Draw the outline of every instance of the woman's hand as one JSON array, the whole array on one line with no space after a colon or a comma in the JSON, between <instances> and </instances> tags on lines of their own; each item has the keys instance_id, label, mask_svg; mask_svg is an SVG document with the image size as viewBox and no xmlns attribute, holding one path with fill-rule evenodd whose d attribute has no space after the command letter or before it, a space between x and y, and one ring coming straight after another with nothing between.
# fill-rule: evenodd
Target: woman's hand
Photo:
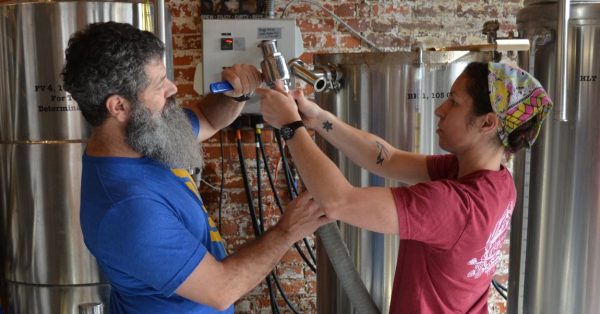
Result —
<instances>
[{"instance_id":1,"label":"woman's hand","mask_svg":"<svg viewBox=\"0 0 600 314\"><path fill-rule=\"evenodd\" d=\"M317 119L318 116L322 110L316 103L312 101L307 99L304 95L303 91L300 89L295 89L290 92L290 94L296 101L298 108L301 113L303 121L306 126L314 129L318 122Z\"/></svg>"},{"instance_id":2,"label":"woman's hand","mask_svg":"<svg viewBox=\"0 0 600 314\"><path fill-rule=\"evenodd\" d=\"M276 128L280 128L284 125L296 121L301 120L300 114L296 105L294 98L287 94L283 89L281 85L277 85L276 89L270 89L260 88L256 89L256 93L261 97L261 109L264 121Z\"/></svg>"}]
</instances>

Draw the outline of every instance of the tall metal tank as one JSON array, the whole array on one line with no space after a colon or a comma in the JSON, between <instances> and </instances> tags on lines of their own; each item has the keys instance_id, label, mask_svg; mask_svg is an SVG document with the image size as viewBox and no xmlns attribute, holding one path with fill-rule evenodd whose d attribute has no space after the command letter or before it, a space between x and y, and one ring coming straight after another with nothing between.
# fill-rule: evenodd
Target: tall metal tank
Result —
<instances>
[{"instance_id":1,"label":"tall metal tank","mask_svg":"<svg viewBox=\"0 0 600 314\"><path fill-rule=\"evenodd\" d=\"M561 75L556 60L559 55L557 35L565 34L558 25L567 25L566 57L566 122L554 119L551 114L544 125L540 137L532 149L515 159L515 177L519 189L518 216L513 216L509 279L509 313L600 313L600 213L599 187L600 183L600 83L600 1L571 1L571 6L553 1L525 1L525 7L518 13L517 20L520 35L532 41L532 51L520 60L522 67L531 71L547 89L555 101L560 99L558 91L563 85L558 82ZM559 10L560 5L570 9L570 20L560 23ZM561 108L554 107L555 114Z\"/></svg>"},{"instance_id":2,"label":"tall metal tank","mask_svg":"<svg viewBox=\"0 0 600 314\"><path fill-rule=\"evenodd\" d=\"M334 65L342 74L342 86L339 92L317 93L316 101L323 107L351 125L379 136L395 146L405 150L428 154L441 152L437 143L435 109L448 95L452 84L469 62L476 61L490 61L488 53L416 51L414 52L315 54L315 65ZM382 313L388 313L399 245L399 237L370 232L341 223L339 229L364 283ZM356 312L342 288L323 248L318 246L317 302L318 314L347 314ZM317 138L318 144L338 166L354 186L399 186L398 182L384 179L359 168L322 139Z\"/></svg>"},{"instance_id":3,"label":"tall metal tank","mask_svg":"<svg viewBox=\"0 0 600 314\"><path fill-rule=\"evenodd\" d=\"M2 304L5 313L78 313L80 304L87 304L88 310L93 309L92 303L108 303L109 286L99 272L96 262L84 245L79 224L81 158L89 130L76 104L62 88L60 75L64 62L64 51L71 34L92 22L107 21L127 22L142 28L152 26L152 5L132 2L56 2L40 1L0 3L0 114L0 251Z\"/></svg>"}]
</instances>

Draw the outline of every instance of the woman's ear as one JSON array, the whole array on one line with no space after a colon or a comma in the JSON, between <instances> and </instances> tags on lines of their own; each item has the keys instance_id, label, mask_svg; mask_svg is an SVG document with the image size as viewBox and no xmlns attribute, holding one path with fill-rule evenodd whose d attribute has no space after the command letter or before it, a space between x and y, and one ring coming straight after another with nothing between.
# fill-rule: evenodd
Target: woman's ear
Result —
<instances>
[{"instance_id":1,"label":"woman's ear","mask_svg":"<svg viewBox=\"0 0 600 314\"><path fill-rule=\"evenodd\" d=\"M105 103L107 109L110 116L116 119L120 122L125 122L128 120L131 109L131 103L121 96L116 94L108 97Z\"/></svg>"},{"instance_id":2,"label":"woman's ear","mask_svg":"<svg viewBox=\"0 0 600 314\"><path fill-rule=\"evenodd\" d=\"M481 126L481 131L485 133L492 132L496 133L498 128L500 124L500 120L497 115L493 112L491 112L486 114L482 117Z\"/></svg>"}]
</instances>

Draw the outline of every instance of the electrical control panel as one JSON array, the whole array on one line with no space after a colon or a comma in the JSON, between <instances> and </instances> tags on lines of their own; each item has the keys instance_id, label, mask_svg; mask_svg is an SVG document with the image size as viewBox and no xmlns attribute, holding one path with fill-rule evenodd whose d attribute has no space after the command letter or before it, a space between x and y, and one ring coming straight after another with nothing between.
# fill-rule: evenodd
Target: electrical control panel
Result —
<instances>
[{"instance_id":1,"label":"electrical control panel","mask_svg":"<svg viewBox=\"0 0 600 314\"><path fill-rule=\"evenodd\" d=\"M197 67L194 82L194 88L200 95L210 93L209 84L220 81L223 68L231 65L240 63L253 64L260 70L260 63L263 59L262 52L258 45L262 40L277 39L277 47L287 61L300 56L304 50L300 31L293 19L204 19L202 23L203 35L202 64ZM259 101L255 95L247 102L243 113L260 113Z\"/></svg>"}]
</instances>

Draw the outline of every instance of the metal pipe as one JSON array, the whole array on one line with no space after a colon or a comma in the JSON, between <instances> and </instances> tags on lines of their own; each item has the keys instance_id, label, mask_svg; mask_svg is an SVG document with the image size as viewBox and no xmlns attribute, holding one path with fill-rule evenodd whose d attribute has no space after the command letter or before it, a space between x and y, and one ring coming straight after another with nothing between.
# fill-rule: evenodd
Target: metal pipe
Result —
<instances>
[{"instance_id":1,"label":"metal pipe","mask_svg":"<svg viewBox=\"0 0 600 314\"><path fill-rule=\"evenodd\" d=\"M433 48L430 50L439 51L525 51L530 49L530 43L528 39L497 39L495 43L472 45L466 45L452 46L437 48Z\"/></svg>"},{"instance_id":2,"label":"metal pipe","mask_svg":"<svg viewBox=\"0 0 600 314\"><path fill-rule=\"evenodd\" d=\"M513 170L515 182L518 191L522 191L517 199L516 207L511 220L509 266L509 278L508 289L510 292L507 302L507 313L512 314L519 313L519 309L523 309L524 295L525 273L525 265L527 249L527 239L526 232L528 224L529 215L529 211L531 159L531 149L526 149L519 153L515 159ZM535 66L536 54L538 47L548 44L552 37L551 32L547 29L539 29L531 38L531 47L527 57L528 65L526 70L530 73L535 73Z\"/></svg>"},{"instance_id":3,"label":"metal pipe","mask_svg":"<svg viewBox=\"0 0 600 314\"><path fill-rule=\"evenodd\" d=\"M283 81L285 92L289 91L290 74L283 56L277 49L276 40L263 40L259 45L263 54L263 60L261 63L261 68L265 82L270 88L274 88L277 81Z\"/></svg>"},{"instance_id":4,"label":"metal pipe","mask_svg":"<svg viewBox=\"0 0 600 314\"><path fill-rule=\"evenodd\" d=\"M78 309L79 314L104 314L104 304L100 302L96 302L98 303L91 303L79 304Z\"/></svg>"},{"instance_id":5,"label":"metal pipe","mask_svg":"<svg viewBox=\"0 0 600 314\"><path fill-rule=\"evenodd\" d=\"M275 8L275 1L273 0L268 0L266 1L265 2L265 8L264 12L265 14L265 18L272 19L276 18L275 17L274 6Z\"/></svg>"},{"instance_id":6,"label":"metal pipe","mask_svg":"<svg viewBox=\"0 0 600 314\"><path fill-rule=\"evenodd\" d=\"M568 36L570 13L570 0L559 1L558 2L558 18L557 39L556 44L557 48L556 55L556 67L557 71L556 80L556 94L554 99L556 107L555 116L556 120L564 122L568 121L567 114L567 77L568 73L567 70Z\"/></svg>"},{"instance_id":7,"label":"metal pipe","mask_svg":"<svg viewBox=\"0 0 600 314\"><path fill-rule=\"evenodd\" d=\"M291 73L313 86L313 87L316 92L320 92L324 91L327 87L327 83L324 73L319 73L316 71L311 71L308 69L306 64L299 59L293 59L288 62L288 67Z\"/></svg>"},{"instance_id":8,"label":"metal pipe","mask_svg":"<svg viewBox=\"0 0 600 314\"><path fill-rule=\"evenodd\" d=\"M155 35L167 46L166 36L165 23L165 0L154 0L154 9L156 13L154 16L154 26L155 24L154 31ZM163 56L163 61L166 66L167 63L167 58L166 60L167 52Z\"/></svg>"}]
</instances>

